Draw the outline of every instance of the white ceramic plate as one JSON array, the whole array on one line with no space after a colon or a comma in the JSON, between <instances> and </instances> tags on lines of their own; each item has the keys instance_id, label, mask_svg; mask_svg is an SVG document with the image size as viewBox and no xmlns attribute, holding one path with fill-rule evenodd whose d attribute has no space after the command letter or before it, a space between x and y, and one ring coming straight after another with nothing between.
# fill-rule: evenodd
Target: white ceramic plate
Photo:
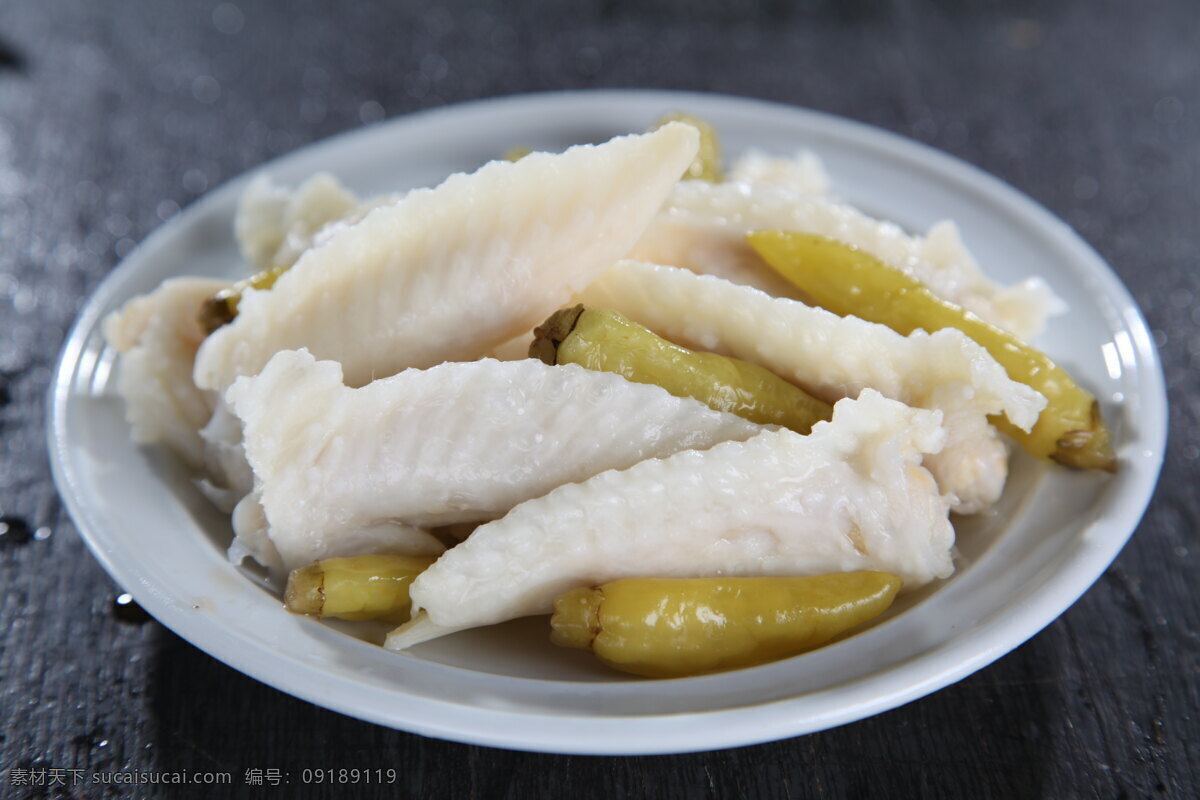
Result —
<instances>
[{"instance_id":1,"label":"white ceramic plate","mask_svg":"<svg viewBox=\"0 0 1200 800\"><path fill-rule=\"evenodd\" d=\"M1071 304L1071 313L1054 321L1040 344L1098 396L1115 435L1121 467L1119 475L1081 474L1017 458L1005 496L994 515L959 526L959 570L950 580L903 599L892 614L869 630L817 652L757 668L685 680L639 681L609 673L584 653L549 646L544 618L451 636L397 656L353 637L340 629L286 613L277 596L225 560L229 523L205 503L180 467L162 453L134 448L110 381L112 361L98 331L104 315L177 273L233 275L240 269L230 225L244 178L226 184L156 231L97 289L71 333L52 389L49 440L54 474L72 517L100 562L158 620L195 645L246 674L306 700L359 718L436 737L510 748L577 753L659 753L711 749L779 739L854 721L923 696L978 670L1026 640L1068 608L1100 575L1134 531L1156 482L1165 444L1166 406L1161 370L1145 322L1127 291L1102 260L1064 224L1016 190L962 162L892 134L832 116L764 102L699 94L607 91L526 96L478 102L405 117L313 145L266 166L276 180L294 184L317 170L329 171L363 194L434 184L453 171L471 170L515 144L553 149L642 129L667 110L686 109L713 121L733 155L752 145L783 154L808 146L823 156L840 196L918 232L944 216L957 219L973 252L993 276L1005 282L1040 273Z\"/></svg>"}]
</instances>

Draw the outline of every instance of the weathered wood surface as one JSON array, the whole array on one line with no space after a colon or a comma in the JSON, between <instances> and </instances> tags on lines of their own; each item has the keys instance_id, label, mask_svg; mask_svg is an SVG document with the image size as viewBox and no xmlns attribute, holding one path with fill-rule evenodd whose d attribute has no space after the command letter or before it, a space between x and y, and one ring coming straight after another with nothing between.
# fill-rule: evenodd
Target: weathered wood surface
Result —
<instances>
[{"instance_id":1,"label":"weathered wood surface","mask_svg":"<svg viewBox=\"0 0 1200 800\"><path fill-rule=\"evenodd\" d=\"M64 0L0 5L0 509L6 526L0 546L0 797L209 797L226 793L203 788L17 787L11 770L217 770L233 772L235 796L341 797L706 797L1198 797L1198 605L1190 588L1200 577L1198 464L1200 323L1200 187L1200 16L1191 2L986 2L734 3L642 2L455 4L216 3L157 0ZM283 152L368 121L464 99L528 91L596 86L701 89L769 98L852 117L928 142L1007 180L1070 222L1119 272L1149 317L1169 374L1173 431L1163 482L1138 532L1111 569L1067 614L1014 653L951 688L876 718L807 737L722 752L653 758L584 758L523 754L435 741L344 718L265 687L201 653L154 622L123 621L111 608L118 589L89 555L55 496L44 448L44 395L56 353L81 302L129 248L207 188ZM296 786L300 769L397 767L397 786ZM294 776L286 790L244 785L246 769L280 769Z\"/></svg>"}]
</instances>

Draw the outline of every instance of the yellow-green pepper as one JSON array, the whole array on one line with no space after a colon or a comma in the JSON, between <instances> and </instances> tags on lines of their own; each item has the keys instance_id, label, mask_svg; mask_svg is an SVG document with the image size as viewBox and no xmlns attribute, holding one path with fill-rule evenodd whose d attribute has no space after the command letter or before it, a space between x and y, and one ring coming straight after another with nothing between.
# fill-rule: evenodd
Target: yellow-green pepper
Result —
<instances>
[{"instance_id":1,"label":"yellow-green pepper","mask_svg":"<svg viewBox=\"0 0 1200 800\"><path fill-rule=\"evenodd\" d=\"M806 435L817 421L831 419L831 407L762 367L718 354L697 352L678 346L612 310L578 306L557 312L536 329L529 355L552 365L574 363L589 369L617 373L630 381L658 385L677 397L692 397L719 411L733 413L760 424L779 424Z\"/></svg>"},{"instance_id":2,"label":"yellow-green pepper","mask_svg":"<svg viewBox=\"0 0 1200 800\"><path fill-rule=\"evenodd\" d=\"M270 289L282 274L288 270L291 265L278 265L262 271L227 288L220 290L204 302L199 313L199 322L206 334L210 334L236 317L240 300L244 292L249 289L262 290Z\"/></svg>"},{"instance_id":3,"label":"yellow-green pepper","mask_svg":"<svg viewBox=\"0 0 1200 800\"><path fill-rule=\"evenodd\" d=\"M840 315L852 315L888 326L905 335L919 328L931 332L944 328L957 328L979 343L1004 367L1011 378L1026 384L1043 394L1049 402L1031 433L1022 431L1000 416L991 421L1033 455L1072 467L1116 471L1116 461L1109 434L1094 396L1078 385L1069 374L1041 352L959 306L940 298L916 279L854 247L822 236L784 231L761 231L748 234L750 244L766 262L820 305Z\"/></svg>"},{"instance_id":4,"label":"yellow-green pepper","mask_svg":"<svg viewBox=\"0 0 1200 800\"><path fill-rule=\"evenodd\" d=\"M320 617L333 617L349 620L381 619L398 623L407 621L411 608L409 588L413 580L436 559L429 557L387 555L364 555L355 557L326 559L309 566L293 570L289 576L285 593L285 605L290 611Z\"/></svg>"},{"instance_id":5,"label":"yellow-green pepper","mask_svg":"<svg viewBox=\"0 0 1200 800\"><path fill-rule=\"evenodd\" d=\"M705 578L693 579L636 578L616 580L594 588L584 587L565 593L556 600L551 625L551 640L558 645L590 650L603 662L618 670L650 678L682 677L760 664L810 650L883 613L891 605L902 583L898 576L866 571L810 577Z\"/></svg>"},{"instance_id":6,"label":"yellow-green pepper","mask_svg":"<svg viewBox=\"0 0 1200 800\"><path fill-rule=\"evenodd\" d=\"M532 148L525 146L517 146L509 149L502 154L502 159L507 161L514 162L518 161L533 152Z\"/></svg>"}]
</instances>

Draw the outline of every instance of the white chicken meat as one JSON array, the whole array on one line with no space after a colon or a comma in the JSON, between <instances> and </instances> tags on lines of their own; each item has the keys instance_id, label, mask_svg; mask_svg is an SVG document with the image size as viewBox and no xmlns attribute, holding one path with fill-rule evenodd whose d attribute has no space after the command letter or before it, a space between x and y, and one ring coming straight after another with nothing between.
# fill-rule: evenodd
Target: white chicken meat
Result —
<instances>
[{"instance_id":1,"label":"white chicken meat","mask_svg":"<svg viewBox=\"0 0 1200 800\"><path fill-rule=\"evenodd\" d=\"M819 157L809 150L800 150L793 157L775 156L755 148L746 151L733 162L726 174L726 181L780 187L802 194L824 195L830 190L830 179Z\"/></svg>"},{"instance_id":2,"label":"white chicken meat","mask_svg":"<svg viewBox=\"0 0 1200 800\"><path fill-rule=\"evenodd\" d=\"M746 234L758 230L788 230L824 236L852 245L924 282L939 297L962 306L1027 341L1041 333L1048 318L1067 309L1042 278L1029 278L1007 288L988 278L964 246L955 223L946 221L935 224L925 237L909 235L896 224L871 218L849 205L822 196L801 194L778 186L741 183L714 184L702 181L681 181L667 203L628 256L634 259L677 266L752 286L777 296L803 299L803 294L763 262L746 242Z\"/></svg>"},{"instance_id":3,"label":"white chicken meat","mask_svg":"<svg viewBox=\"0 0 1200 800\"><path fill-rule=\"evenodd\" d=\"M613 309L681 345L726 354L764 367L830 403L869 388L908 404L945 411L949 440L945 451L927 462L945 492L955 496L955 510L965 514L985 509L999 498L1007 472L1007 446L993 426L987 423L987 415L1002 414L1023 431L1032 428L1047 400L1032 388L1011 379L986 350L958 330L946 329L930 334L919 330L905 337L887 327L852 317L840 317L827 311L710 276L702 276L677 268L623 260L607 271L578 298L587 305Z\"/></svg>"},{"instance_id":4,"label":"white chicken meat","mask_svg":"<svg viewBox=\"0 0 1200 800\"><path fill-rule=\"evenodd\" d=\"M725 442L705 451L690 450L640 463L624 471L606 471L580 484L569 484L518 506L502 519L480 527L464 542L444 554L410 587L415 617L388 637L386 646L395 651L450 632L550 611L554 598L571 589L628 577L797 576L878 569L900 576L910 588L951 574L954 531L948 519L948 506L930 475L920 464L922 455L940 450L944 438L939 413L911 408L868 390L857 399L838 402L831 422L818 423L807 437L785 429L764 432L745 442Z\"/></svg>"},{"instance_id":5,"label":"white chicken meat","mask_svg":"<svg viewBox=\"0 0 1200 800\"><path fill-rule=\"evenodd\" d=\"M418 528L493 519L526 500L543 495L562 483L584 480L604 470L629 467L641 460L755 435L762 427L689 398L676 398L660 387L630 382L619 376L571 365L549 366L537 360L448 363L425 370L410 369L360 388L345 387L339 363L316 360L305 351L283 351L275 355L258 376L240 378L227 392L226 403L243 425L243 445L254 474L254 495L264 511L266 532L288 567L319 552L328 552L331 542L384 522L397 522ZM238 530L258 535L253 523Z\"/></svg>"},{"instance_id":6,"label":"white chicken meat","mask_svg":"<svg viewBox=\"0 0 1200 800\"><path fill-rule=\"evenodd\" d=\"M193 361L205 334L198 320L200 308L207 298L229 285L227 281L195 277L167 279L150 294L135 297L105 319L103 329L105 340L121 354L118 364L117 389L125 404L125 416L131 428L133 440L139 444L162 444L195 470L202 470L205 465L205 447L199 433L213 412L216 397L197 388L192 380Z\"/></svg>"},{"instance_id":7,"label":"white chicken meat","mask_svg":"<svg viewBox=\"0 0 1200 800\"><path fill-rule=\"evenodd\" d=\"M224 391L238 376L256 374L276 351L306 347L317 357L341 362L347 382L359 386L409 367L426 367L446 361L475 359L540 322L631 247L696 154L699 135L692 126L674 122L646 135L619 137L599 146L577 146L561 154L534 153L516 162L492 162L470 175L453 175L436 188L412 191L397 203L370 211L361 222L338 231L322 244L307 250L269 291L247 291L240 300L237 318L208 337L198 353L194 375L197 386Z\"/></svg>"}]
</instances>

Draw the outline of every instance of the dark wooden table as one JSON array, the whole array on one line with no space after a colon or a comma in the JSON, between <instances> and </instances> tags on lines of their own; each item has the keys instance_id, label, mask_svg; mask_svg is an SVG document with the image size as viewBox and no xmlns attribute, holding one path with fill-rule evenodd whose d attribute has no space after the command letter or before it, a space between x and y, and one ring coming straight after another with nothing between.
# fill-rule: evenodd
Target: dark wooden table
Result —
<instances>
[{"instance_id":1,"label":"dark wooden table","mask_svg":"<svg viewBox=\"0 0 1200 800\"><path fill-rule=\"evenodd\" d=\"M602 797L1200 797L1199 609L1190 588L1200 577L1197 361L1200 357L1200 10L1191 2L826 2L634 2L473 4L268 2L63 0L0 5L0 530L0 797L523 797L573 795ZM532 755L436 741L351 720L269 689L201 653L156 623L113 610L119 590L89 555L55 495L44 446L44 395L58 348L82 301L133 245L204 191L268 158L365 122L465 99L528 91L598 86L700 89L761 97L831 111L931 143L1007 180L1065 218L1113 265L1141 304L1156 335L1170 383L1172 436L1161 486L1138 532L1110 570L1068 613L1014 653L953 687L884 715L823 733L760 746L676 757L596 758ZM229 771L234 787L105 787L72 781L109 770ZM300 769L398 768L396 786L296 786ZM247 784L247 770L275 770L294 776L286 789ZM66 786L15 786L14 776L53 776L68 769Z\"/></svg>"}]
</instances>

